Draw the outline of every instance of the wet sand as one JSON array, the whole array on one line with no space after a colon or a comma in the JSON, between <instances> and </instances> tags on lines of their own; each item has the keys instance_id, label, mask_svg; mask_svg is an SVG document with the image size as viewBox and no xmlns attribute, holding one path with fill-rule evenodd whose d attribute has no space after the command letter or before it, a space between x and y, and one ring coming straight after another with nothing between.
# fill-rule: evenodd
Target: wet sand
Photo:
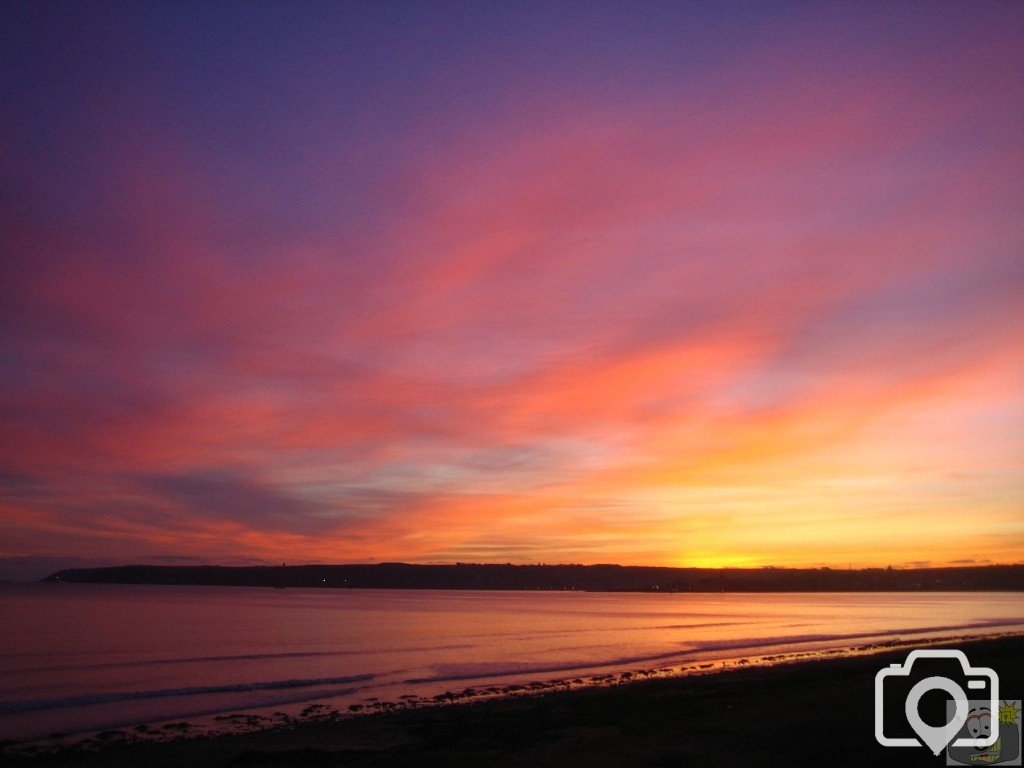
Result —
<instances>
[{"instance_id":1,"label":"wet sand","mask_svg":"<svg viewBox=\"0 0 1024 768\"><path fill-rule=\"evenodd\" d=\"M867 765L934 766L945 762L922 749L884 749L873 740L873 681L880 666L904 660L906 648L838 657L800 658L766 666L734 662L725 668L691 669L687 676L630 673L602 680L537 681L534 687L524 686L510 696L490 697L472 689L456 692L429 706L409 706L403 702L371 702L369 714L340 713L319 705L308 706L302 716L256 719L244 714L223 716L221 722L239 732L188 737L192 724L172 723L159 727L160 736L130 730L107 732L82 744L35 755L5 751L4 763L11 766L160 767L255 766L403 766L407 765L502 766L541 765L564 766L707 765L863 766ZM1024 636L956 642L974 662L993 667L1000 675L1002 699L1019 699L1024 692Z\"/></svg>"}]
</instances>

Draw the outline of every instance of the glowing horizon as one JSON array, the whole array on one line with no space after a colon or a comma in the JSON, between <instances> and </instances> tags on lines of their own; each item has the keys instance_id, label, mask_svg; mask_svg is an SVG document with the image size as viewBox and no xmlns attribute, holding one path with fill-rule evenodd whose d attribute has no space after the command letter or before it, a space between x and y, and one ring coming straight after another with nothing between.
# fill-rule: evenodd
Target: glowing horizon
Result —
<instances>
[{"instance_id":1,"label":"glowing horizon","mask_svg":"<svg viewBox=\"0 0 1024 768\"><path fill-rule=\"evenodd\" d=\"M745 5L306 6L302 9L144 5L128 9L23 5L2 31L11 74L2 122L5 207L0 303L0 563L26 557L71 563L521 562L720 566L860 567L1024 562L1024 55L1022 6L983 3L922 9Z\"/></svg>"}]
</instances>

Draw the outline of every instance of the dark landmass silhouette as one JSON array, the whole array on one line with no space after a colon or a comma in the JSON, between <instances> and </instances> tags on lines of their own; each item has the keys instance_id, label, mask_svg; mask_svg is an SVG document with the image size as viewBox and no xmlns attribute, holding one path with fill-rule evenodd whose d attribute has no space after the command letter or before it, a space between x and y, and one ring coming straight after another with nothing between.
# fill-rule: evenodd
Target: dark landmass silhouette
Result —
<instances>
[{"instance_id":1,"label":"dark landmass silhouette","mask_svg":"<svg viewBox=\"0 0 1024 768\"><path fill-rule=\"evenodd\" d=\"M397 563L374 564L227 567L223 566L165 566L135 565L99 568L78 568L59 571L42 580L48 582L128 584L238 586L292 588L359 588L406 589L631 591L656 592L812 592L841 591L1024 591L1024 565L1005 565L909 569L869 568L865 569L727 568L723 569L601 565L542 565L474 564L432 565Z\"/></svg>"}]
</instances>

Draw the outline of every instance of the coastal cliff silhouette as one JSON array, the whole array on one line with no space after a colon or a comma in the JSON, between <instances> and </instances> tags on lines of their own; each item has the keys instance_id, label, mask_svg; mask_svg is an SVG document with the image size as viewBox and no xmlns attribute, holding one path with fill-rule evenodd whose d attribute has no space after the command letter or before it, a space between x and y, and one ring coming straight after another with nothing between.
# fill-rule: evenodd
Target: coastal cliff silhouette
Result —
<instances>
[{"instance_id":1,"label":"coastal cliff silhouette","mask_svg":"<svg viewBox=\"0 0 1024 768\"><path fill-rule=\"evenodd\" d=\"M719 569L605 565L420 564L382 563L372 564L228 567L224 566L166 566L134 565L100 568L80 568L58 571L42 580L50 582L241 586L307 588L633 591L656 592L758 592L901 591L1024 591L1024 565L1006 565L912 569L874 568L859 569L733 568Z\"/></svg>"}]
</instances>

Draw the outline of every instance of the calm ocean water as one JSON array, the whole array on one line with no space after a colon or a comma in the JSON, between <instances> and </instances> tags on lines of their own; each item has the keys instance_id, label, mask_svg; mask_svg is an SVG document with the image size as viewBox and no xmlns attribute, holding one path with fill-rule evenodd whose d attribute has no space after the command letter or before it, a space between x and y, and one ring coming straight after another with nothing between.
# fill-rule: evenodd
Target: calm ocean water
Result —
<instances>
[{"instance_id":1,"label":"calm ocean water","mask_svg":"<svg viewBox=\"0 0 1024 768\"><path fill-rule=\"evenodd\" d=\"M655 594L551 592L460 592L368 590L282 590L247 588L37 584L0 586L0 739L23 738L269 707L288 708L315 701L343 705L413 693L424 696L462 688L730 658L770 652L831 649L887 640L1024 630L1024 600L1016 593L830 594Z\"/></svg>"}]
</instances>

